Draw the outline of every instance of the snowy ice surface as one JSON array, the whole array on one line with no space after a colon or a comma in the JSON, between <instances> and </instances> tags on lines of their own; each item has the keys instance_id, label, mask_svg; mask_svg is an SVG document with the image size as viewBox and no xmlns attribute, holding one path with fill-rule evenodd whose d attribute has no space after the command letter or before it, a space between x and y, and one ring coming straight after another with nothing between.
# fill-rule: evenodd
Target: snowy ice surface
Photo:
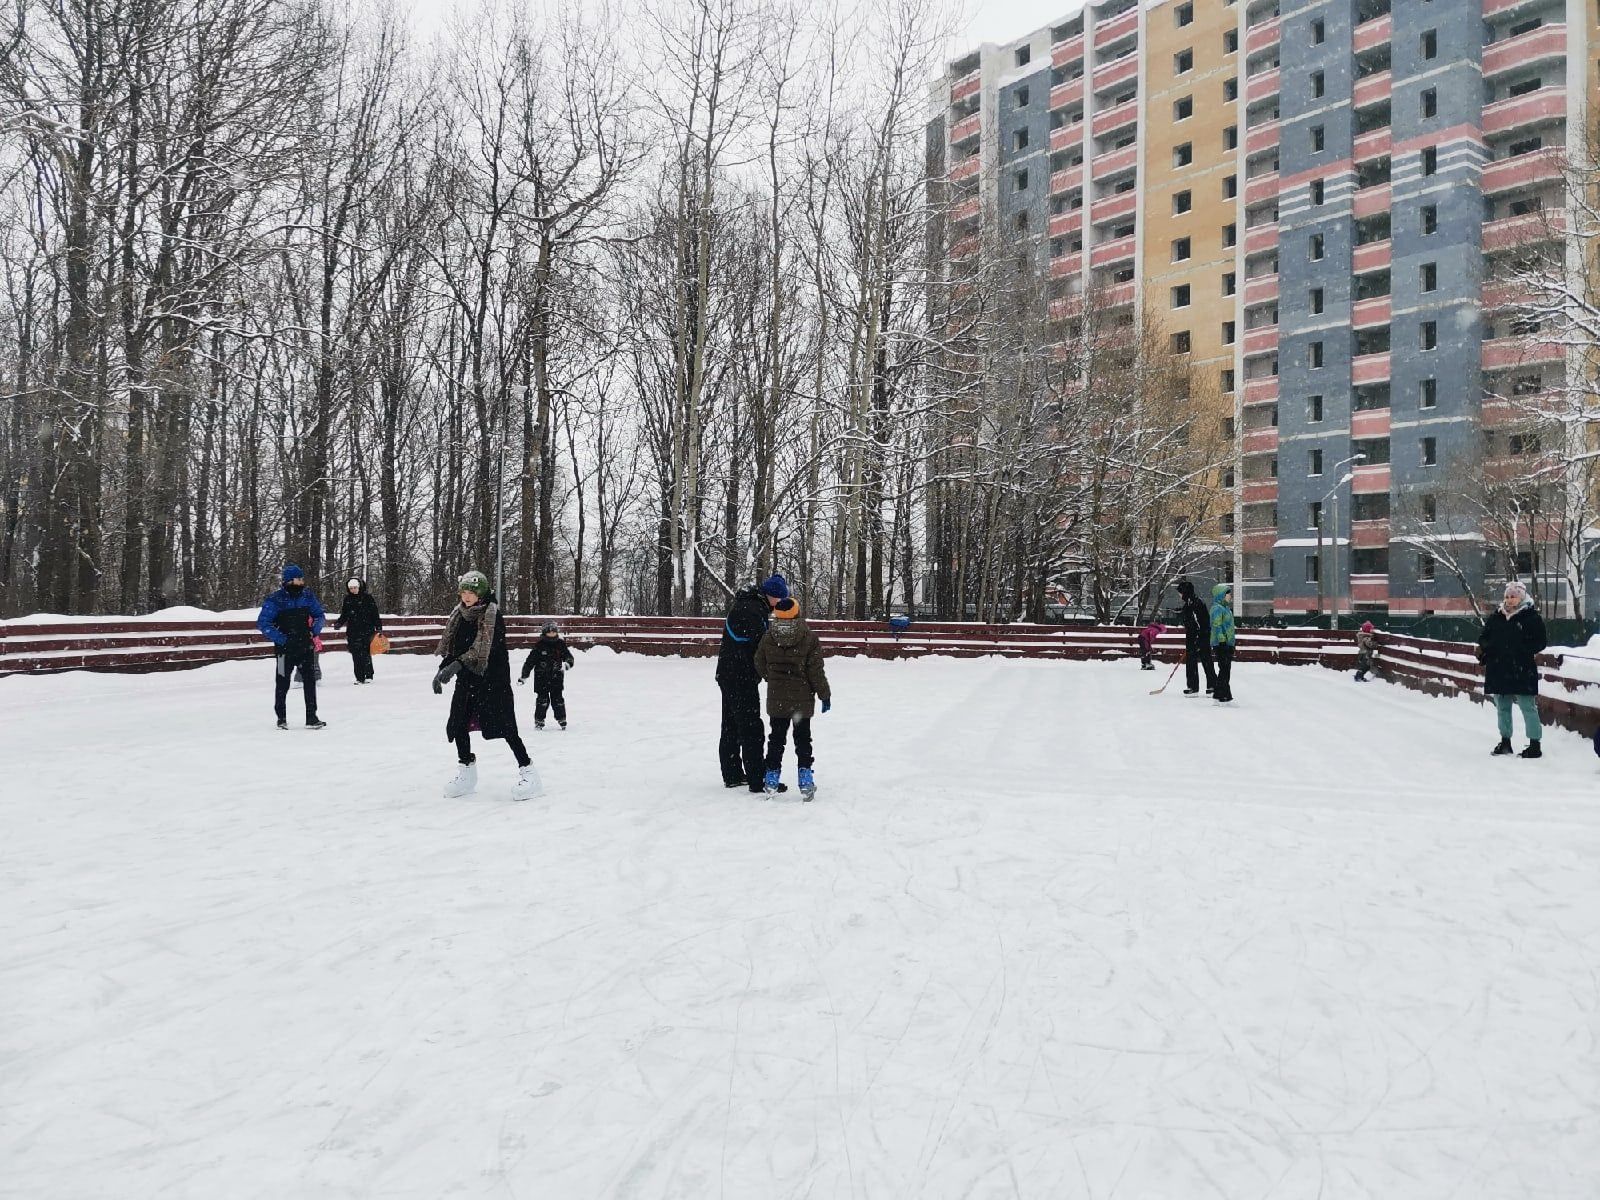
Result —
<instances>
[{"instance_id":1,"label":"snowy ice surface","mask_svg":"<svg viewBox=\"0 0 1600 1200\"><path fill-rule=\"evenodd\" d=\"M819 801L803 806L723 790L714 762L718 703L710 662L593 653L569 677L572 732L531 730L532 690L520 688L521 716L548 796L514 805L510 753L488 746L477 796L441 800L453 763L426 658L380 658L374 687L351 688L341 656L327 661L321 734L272 729L270 663L234 663L180 674L0 679L0 914L0 1196L33 1198L650 1197L1495 1198L1594 1198L1600 1163L1600 765L1583 739L1552 730L1545 760L1493 759L1490 710L1316 669L1241 665L1236 709L1148 690L1164 676L1121 663L833 660L836 710L817 719Z\"/></svg>"}]
</instances>

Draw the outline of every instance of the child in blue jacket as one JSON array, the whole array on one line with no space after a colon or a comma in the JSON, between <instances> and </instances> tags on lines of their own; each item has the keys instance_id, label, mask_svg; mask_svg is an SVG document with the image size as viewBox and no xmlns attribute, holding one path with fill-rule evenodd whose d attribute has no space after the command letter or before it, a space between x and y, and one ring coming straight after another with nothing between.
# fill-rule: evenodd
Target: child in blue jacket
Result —
<instances>
[{"instance_id":1,"label":"child in blue jacket","mask_svg":"<svg viewBox=\"0 0 1600 1200\"><path fill-rule=\"evenodd\" d=\"M317 636L325 624L325 613L313 591L306 585L303 570L292 562L283 568L280 589L266 597L257 620L258 630L276 647L275 708L278 729L287 730L286 697L295 669L300 667L303 681L307 729L323 729L326 724L317 716L316 679Z\"/></svg>"},{"instance_id":2,"label":"child in blue jacket","mask_svg":"<svg viewBox=\"0 0 1600 1200\"><path fill-rule=\"evenodd\" d=\"M1231 682L1231 668L1236 646L1236 637L1233 613L1230 606L1231 584L1221 583L1213 586L1210 613L1210 640L1216 664L1217 681L1214 693L1214 700L1225 703L1232 701Z\"/></svg>"}]
</instances>

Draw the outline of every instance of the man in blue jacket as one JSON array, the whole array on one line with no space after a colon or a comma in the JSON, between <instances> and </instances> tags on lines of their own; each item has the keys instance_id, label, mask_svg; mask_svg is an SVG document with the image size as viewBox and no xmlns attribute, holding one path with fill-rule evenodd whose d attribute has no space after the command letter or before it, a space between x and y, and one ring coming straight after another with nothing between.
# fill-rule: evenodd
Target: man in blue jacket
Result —
<instances>
[{"instance_id":1,"label":"man in blue jacket","mask_svg":"<svg viewBox=\"0 0 1600 1200\"><path fill-rule=\"evenodd\" d=\"M316 686L316 639L325 622L325 613L313 591L306 585L303 569L292 563L285 566L281 575L282 587L266 597L257 620L257 628L276 647L275 708L278 729L287 730L286 699L292 676L297 666L302 671L307 729L323 729L326 725L317 715Z\"/></svg>"},{"instance_id":2,"label":"man in blue jacket","mask_svg":"<svg viewBox=\"0 0 1600 1200\"><path fill-rule=\"evenodd\" d=\"M768 625L772 607L789 598L789 587L781 574L775 574L758 586L745 588L734 597L727 614L719 650L716 677L723 698L719 758L725 788L747 786L751 793L763 794L765 769L764 725L761 710L758 674L755 667L755 652Z\"/></svg>"}]
</instances>

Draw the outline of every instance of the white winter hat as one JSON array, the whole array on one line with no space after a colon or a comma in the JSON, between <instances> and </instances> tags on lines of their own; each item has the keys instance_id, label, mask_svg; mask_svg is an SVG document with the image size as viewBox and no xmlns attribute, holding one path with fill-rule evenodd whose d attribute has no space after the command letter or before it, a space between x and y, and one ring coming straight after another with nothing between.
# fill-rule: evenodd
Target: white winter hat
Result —
<instances>
[{"instance_id":1,"label":"white winter hat","mask_svg":"<svg viewBox=\"0 0 1600 1200\"><path fill-rule=\"evenodd\" d=\"M361 581L357 578L352 578L347 581L347 587L360 589Z\"/></svg>"}]
</instances>

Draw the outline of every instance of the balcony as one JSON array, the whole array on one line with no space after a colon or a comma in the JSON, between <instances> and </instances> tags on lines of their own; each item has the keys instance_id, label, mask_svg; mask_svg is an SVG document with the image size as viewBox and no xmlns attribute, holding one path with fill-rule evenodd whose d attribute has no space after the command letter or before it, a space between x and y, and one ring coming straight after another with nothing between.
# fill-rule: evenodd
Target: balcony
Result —
<instances>
[{"instance_id":1,"label":"balcony","mask_svg":"<svg viewBox=\"0 0 1600 1200\"><path fill-rule=\"evenodd\" d=\"M1092 131L1095 137L1104 136L1118 129L1135 124L1138 118L1139 102L1136 98L1095 113L1092 119Z\"/></svg>"},{"instance_id":2,"label":"balcony","mask_svg":"<svg viewBox=\"0 0 1600 1200\"><path fill-rule=\"evenodd\" d=\"M1352 306L1351 326L1356 328L1390 324L1391 318L1391 296L1380 296L1357 301Z\"/></svg>"},{"instance_id":3,"label":"balcony","mask_svg":"<svg viewBox=\"0 0 1600 1200\"><path fill-rule=\"evenodd\" d=\"M1370 603L1387 603L1389 598L1388 575L1357 575L1351 574L1350 579L1350 598L1351 602Z\"/></svg>"},{"instance_id":4,"label":"balcony","mask_svg":"<svg viewBox=\"0 0 1600 1200\"><path fill-rule=\"evenodd\" d=\"M1065 236L1081 231L1083 224L1084 211L1081 207L1064 213L1054 214L1048 218L1048 233L1050 237L1058 237Z\"/></svg>"},{"instance_id":5,"label":"balcony","mask_svg":"<svg viewBox=\"0 0 1600 1200\"><path fill-rule=\"evenodd\" d=\"M1244 239L1244 249L1247 257L1273 250L1278 244L1278 224L1274 222L1258 226L1246 231Z\"/></svg>"},{"instance_id":6,"label":"balcony","mask_svg":"<svg viewBox=\"0 0 1600 1200\"><path fill-rule=\"evenodd\" d=\"M952 105L978 93L981 87L981 71L973 71L951 85L950 100Z\"/></svg>"},{"instance_id":7,"label":"balcony","mask_svg":"<svg viewBox=\"0 0 1600 1200\"><path fill-rule=\"evenodd\" d=\"M1085 127L1084 121L1079 121L1052 129L1049 138L1049 150L1053 152L1082 146Z\"/></svg>"},{"instance_id":8,"label":"balcony","mask_svg":"<svg viewBox=\"0 0 1600 1200\"><path fill-rule=\"evenodd\" d=\"M1050 273L1052 277L1057 278L1072 277L1081 274L1084 263L1084 256L1081 250L1053 259L1050 266Z\"/></svg>"},{"instance_id":9,"label":"balcony","mask_svg":"<svg viewBox=\"0 0 1600 1200\"><path fill-rule=\"evenodd\" d=\"M1051 59L1052 66L1059 67L1067 66L1083 58L1085 47L1085 36L1080 33L1052 46Z\"/></svg>"},{"instance_id":10,"label":"balcony","mask_svg":"<svg viewBox=\"0 0 1600 1200\"><path fill-rule=\"evenodd\" d=\"M1351 378L1352 386L1359 386L1387 382L1391 376L1390 356L1389 351L1371 354L1353 356L1351 366Z\"/></svg>"},{"instance_id":11,"label":"balcony","mask_svg":"<svg viewBox=\"0 0 1600 1200\"><path fill-rule=\"evenodd\" d=\"M1246 31L1245 42L1245 52L1247 56L1252 55L1278 44L1281 30L1281 18L1275 18L1251 27Z\"/></svg>"},{"instance_id":12,"label":"balcony","mask_svg":"<svg viewBox=\"0 0 1600 1200\"><path fill-rule=\"evenodd\" d=\"M1274 120L1247 130L1245 141L1247 155L1262 153L1279 145L1281 138L1281 121Z\"/></svg>"},{"instance_id":13,"label":"balcony","mask_svg":"<svg viewBox=\"0 0 1600 1200\"><path fill-rule=\"evenodd\" d=\"M1131 235L1102 243L1092 248L1090 255L1091 266L1101 268L1123 261L1131 261L1135 254L1135 236Z\"/></svg>"},{"instance_id":14,"label":"balcony","mask_svg":"<svg viewBox=\"0 0 1600 1200\"><path fill-rule=\"evenodd\" d=\"M1242 403L1246 406L1277 401L1279 394L1279 378L1275 376L1267 376L1257 379L1247 380L1244 384Z\"/></svg>"},{"instance_id":15,"label":"balcony","mask_svg":"<svg viewBox=\"0 0 1600 1200\"><path fill-rule=\"evenodd\" d=\"M1353 216L1358 219L1374 216L1390 211L1391 207L1391 188L1389 184L1382 184L1356 192L1352 202Z\"/></svg>"},{"instance_id":16,"label":"balcony","mask_svg":"<svg viewBox=\"0 0 1600 1200\"><path fill-rule=\"evenodd\" d=\"M1387 519L1374 520L1351 521L1349 545L1356 549L1383 549L1389 545L1390 523Z\"/></svg>"},{"instance_id":17,"label":"balcony","mask_svg":"<svg viewBox=\"0 0 1600 1200\"><path fill-rule=\"evenodd\" d=\"M1129 216L1137 212L1139 195L1136 189L1094 201L1091 207L1091 224L1097 225Z\"/></svg>"},{"instance_id":18,"label":"balcony","mask_svg":"<svg viewBox=\"0 0 1600 1200\"><path fill-rule=\"evenodd\" d=\"M1280 179L1278 172L1274 171L1246 181L1244 188L1244 200L1247 207L1275 198L1279 195Z\"/></svg>"},{"instance_id":19,"label":"balcony","mask_svg":"<svg viewBox=\"0 0 1600 1200\"><path fill-rule=\"evenodd\" d=\"M1112 309L1123 307L1133 303L1136 285L1132 280L1125 283L1104 286L1096 296L1103 308Z\"/></svg>"},{"instance_id":20,"label":"balcony","mask_svg":"<svg viewBox=\"0 0 1600 1200\"><path fill-rule=\"evenodd\" d=\"M1492 195L1520 188L1562 180L1566 159L1561 147L1549 147L1535 152L1484 164L1480 186L1485 195Z\"/></svg>"},{"instance_id":21,"label":"balcony","mask_svg":"<svg viewBox=\"0 0 1600 1200\"><path fill-rule=\"evenodd\" d=\"M1085 181L1085 166L1082 162L1076 165L1064 168L1052 174L1050 179L1049 190L1051 195L1061 195L1076 187L1082 186Z\"/></svg>"},{"instance_id":22,"label":"balcony","mask_svg":"<svg viewBox=\"0 0 1600 1200\"><path fill-rule=\"evenodd\" d=\"M980 238L976 233L956 241L951 245L950 254L951 259L963 259L972 257L979 250Z\"/></svg>"},{"instance_id":23,"label":"balcony","mask_svg":"<svg viewBox=\"0 0 1600 1200\"><path fill-rule=\"evenodd\" d=\"M1564 236L1567 222L1564 210L1554 209L1501 218L1483 224L1482 242L1483 252L1490 253L1559 240Z\"/></svg>"},{"instance_id":24,"label":"balcony","mask_svg":"<svg viewBox=\"0 0 1600 1200\"><path fill-rule=\"evenodd\" d=\"M1249 306L1277 299L1279 295L1279 274L1273 274L1246 280L1244 290L1244 305Z\"/></svg>"},{"instance_id":25,"label":"balcony","mask_svg":"<svg viewBox=\"0 0 1600 1200\"><path fill-rule=\"evenodd\" d=\"M1358 163L1391 154L1392 148L1392 132L1390 128L1384 127L1356 136L1353 142L1353 158Z\"/></svg>"},{"instance_id":26,"label":"balcony","mask_svg":"<svg viewBox=\"0 0 1600 1200\"><path fill-rule=\"evenodd\" d=\"M975 113L952 125L950 129L949 141L951 145L957 145L979 135L981 128L981 114Z\"/></svg>"},{"instance_id":27,"label":"balcony","mask_svg":"<svg viewBox=\"0 0 1600 1200\"><path fill-rule=\"evenodd\" d=\"M1249 78L1246 82L1246 103L1250 104L1279 94L1281 71L1275 68Z\"/></svg>"},{"instance_id":28,"label":"balcony","mask_svg":"<svg viewBox=\"0 0 1600 1200\"><path fill-rule=\"evenodd\" d=\"M1053 88L1050 93L1049 106L1052 110L1066 107L1071 104L1083 100L1085 93L1085 79L1081 77L1061 84Z\"/></svg>"},{"instance_id":29,"label":"balcony","mask_svg":"<svg viewBox=\"0 0 1600 1200\"><path fill-rule=\"evenodd\" d=\"M1271 528L1264 530L1246 530L1242 536L1242 547L1245 553L1254 554L1271 554L1275 547L1276 537L1276 529Z\"/></svg>"},{"instance_id":30,"label":"balcony","mask_svg":"<svg viewBox=\"0 0 1600 1200\"><path fill-rule=\"evenodd\" d=\"M953 224L960 224L978 218L980 209L980 200L979 196L974 196L954 206L950 211L950 219Z\"/></svg>"},{"instance_id":31,"label":"balcony","mask_svg":"<svg viewBox=\"0 0 1600 1200\"><path fill-rule=\"evenodd\" d=\"M982 163L981 155L974 154L952 165L947 176L951 182L958 182L977 177L980 171Z\"/></svg>"},{"instance_id":32,"label":"balcony","mask_svg":"<svg viewBox=\"0 0 1600 1200\"><path fill-rule=\"evenodd\" d=\"M1391 432L1391 413L1388 408L1356 411L1352 413L1350 425L1352 437L1361 439L1389 437Z\"/></svg>"},{"instance_id":33,"label":"balcony","mask_svg":"<svg viewBox=\"0 0 1600 1200\"><path fill-rule=\"evenodd\" d=\"M1565 356L1564 348L1558 343L1535 338L1511 337L1482 342L1481 366L1484 371L1504 371L1539 364L1561 363Z\"/></svg>"},{"instance_id":34,"label":"balcony","mask_svg":"<svg viewBox=\"0 0 1600 1200\"><path fill-rule=\"evenodd\" d=\"M1392 71L1385 71L1356 80L1353 86L1353 106L1359 108L1391 98L1392 82Z\"/></svg>"},{"instance_id":35,"label":"balcony","mask_svg":"<svg viewBox=\"0 0 1600 1200\"><path fill-rule=\"evenodd\" d=\"M1386 239L1354 248L1352 258L1352 270L1355 275L1390 267L1392 260L1392 242Z\"/></svg>"},{"instance_id":36,"label":"balcony","mask_svg":"<svg viewBox=\"0 0 1600 1200\"><path fill-rule=\"evenodd\" d=\"M1481 307L1487 311L1503 311L1529 302L1532 298L1527 289L1514 281L1503 281L1499 282L1486 282L1482 288Z\"/></svg>"},{"instance_id":37,"label":"balcony","mask_svg":"<svg viewBox=\"0 0 1600 1200\"><path fill-rule=\"evenodd\" d=\"M1381 494L1388 493L1390 489L1390 466L1385 464L1370 466L1355 465L1352 471L1351 493L1356 494Z\"/></svg>"},{"instance_id":38,"label":"balcony","mask_svg":"<svg viewBox=\"0 0 1600 1200\"><path fill-rule=\"evenodd\" d=\"M1511 13L1523 8L1530 7L1538 0L1483 0L1482 7L1483 18L1487 19Z\"/></svg>"},{"instance_id":39,"label":"balcony","mask_svg":"<svg viewBox=\"0 0 1600 1200\"><path fill-rule=\"evenodd\" d=\"M1509 98L1485 106L1482 111L1482 129L1485 136L1504 134L1529 125L1565 120L1567 108L1565 88L1551 86L1525 95Z\"/></svg>"},{"instance_id":40,"label":"balcony","mask_svg":"<svg viewBox=\"0 0 1600 1200\"><path fill-rule=\"evenodd\" d=\"M1274 426L1261 429L1245 431L1241 438L1241 454L1250 455L1271 453L1277 450L1279 444L1278 431Z\"/></svg>"},{"instance_id":41,"label":"balcony","mask_svg":"<svg viewBox=\"0 0 1600 1200\"><path fill-rule=\"evenodd\" d=\"M1106 179L1136 167L1138 159L1138 143L1103 153L1091 161L1091 177L1097 181Z\"/></svg>"},{"instance_id":42,"label":"balcony","mask_svg":"<svg viewBox=\"0 0 1600 1200\"><path fill-rule=\"evenodd\" d=\"M1093 31L1093 45L1098 50L1136 32L1138 27L1139 6L1135 6L1109 20L1097 22Z\"/></svg>"},{"instance_id":43,"label":"balcony","mask_svg":"<svg viewBox=\"0 0 1600 1200\"><path fill-rule=\"evenodd\" d=\"M1564 59L1567 52L1567 27L1562 24L1547 24L1516 37L1505 39L1484 47L1482 54L1482 74L1487 79L1539 62ZM1486 16L1489 6L1486 2L1485 6Z\"/></svg>"},{"instance_id":44,"label":"balcony","mask_svg":"<svg viewBox=\"0 0 1600 1200\"><path fill-rule=\"evenodd\" d=\"M1276 324L1246 331L1243 340L1243 352L1246 357L1250 357L1275 352L1278 346L1278 326Z\"/></svg>"},{"instance_id":45,"label":"balcony","mask_svg":"<svg viewBox=\"0 0 1600 1200\"><path fill-rule=\"evenodd\" d=\"M1241 503L1246 504L1254 504L1275 502L1278 498L1279 490L1277 480L1268 481L1246 482L1241 486Z\"/></svg>"},{"instance_id":46,"label":"balcony","mask_svg":"<svg viewBox=\"0 0 1600 1200\"><path fill-rule=\"evenodd\" d=\"M1093 75L1094 90L1098 94L1110 88L1138 79L1139 55L1131 53L1094 70Z\"/></svg>"},{"instance_id":47,"label":"balcony","mask_svg":"<svg viewBox=\"0 0 1600 1200\"><path fill-rule=\"evenodd\" d=\"M1357 25L1353 31L1352 42L1353 53L1357 55L1384 45L1390 42L1392 37L1392 15L1386 14L1377 19Z\"/></svg>"}]
</instances>

